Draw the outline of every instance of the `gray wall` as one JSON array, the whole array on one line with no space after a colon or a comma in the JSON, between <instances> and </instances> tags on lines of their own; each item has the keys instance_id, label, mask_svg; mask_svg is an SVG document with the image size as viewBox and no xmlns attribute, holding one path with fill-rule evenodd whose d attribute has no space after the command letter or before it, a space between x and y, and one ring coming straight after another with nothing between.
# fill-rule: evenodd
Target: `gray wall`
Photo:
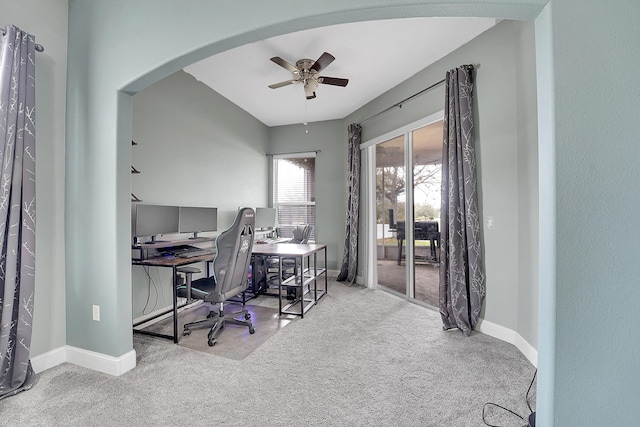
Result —
<instances>
[{"instance_id":1,"label":"gray wall","mask_svg":"<svg viewBox=\"0 0 640 427\"><path fill-rule=\"evenodd\" d=\"M12 24L35 36L36 43L43 44L45 51L36 53L36 142L36 192L37 204L35 293L32 342L30 353L33 357L66 345L65 312L64 191L64 179L65 167L64 160L67 52L67 0L52 0L45 2L38 0L28 0L17 2L9 0L0 0L0 28Z\"/></svg>"},{"instance_id":2,"label":"gray wall","mask_svg":"<svg viewBox=\"0 0 640 427\"><path fill-rule=\"evenodd\" d=\"M534 348L537 343L537 331L536 298L538 286L536 273L538 268L537 251L537 148L535 83L535 50L533 44L533 24L515 21L503 21L472 41L383 95L348 117L345 122L358 122L444 78L446 71L463 64L477 65L475 91L475 139L478 153L479 195L480 212L483 218L494 216L496 220L495 230L483 229L484 256L487 294L482 315L484 319L517 332ZM443 109L444 105L444 84L399 107L363 123L363 142Z\"/></svg>"},{"instance_id":3,"label":"gray wall","mask_svg":"<svg viewBox=\"0 0 640 427\"><path fill-rule=\"evenodd\" d=\"M537 44L540 132L540 161L551 178L541 182L541 222L548 211L556 220L541 230L540 307L540 362L538 395L544 411L551 407L556 409L544 425L632 425L638 423L636 406L640 388L640 341L637 329L640 290L637 267L640 248L638 217L640 202L636 186L640 182L638 120L640 93L635 83L640 65L637 19L640 14L640 1L622 0L606 3L587 1L576 7L575 1L553 1L536 23L536 30L548 35ZM551 241L551 250L542 244Z\"/></svg>"},{"instance_id":4,"label":"gray wall","mask_svg":"<svg viewBox=\"0 0 640 427\"><path fill-rule=\"evenodd\" d=\"M218 230L224 230L231 225L240 206L259 207L268 206L268 159L266 155L268 128L252 116L188 74L180 71L148 87L133 97L133 139L138 145L131 148L131 163L142 173L131 175L131 191L145 203L185 206L206 206L218 208ZM133 319L153 310L171 305L172 299L170 268L148 268L149 278L144 268L135 266L132 269Z\"/></svg>"},{"instance_id":5,"label":"gray wall","mask_svg":"<svg viewBox=\"0 0 640 427\"><path fill-rule=\"evenodd\" d=\"M346 127L341 120L308 123L308 133L306 133L303 125L282 126L270 128L269 137L269 154L278 154L319 150L316 161L316 239L318 243L327 244L327 265L329 270L336 270L341 262L343 253L346 211L346 172L347 136Z\"/></svg>"},{"instance_id":6,"label":"gray wall","mask_svg":"<svg viewBox=\"0 0 640 427\"><path fill-rule=\"evenodd\" d=\"M546 170L539 170L538 159L537 104L536 99L535 52L534 27L532 22L522 22L520 26L515 25L514 43L515 55L516 96L518 155L518 265L519 271L518 282L517 325L516 331L534 348L538 349L538 327L539 259L538 255L539 245L538 237L539 221L539 173L546 174Z\"/></svg>"}]
</instances>

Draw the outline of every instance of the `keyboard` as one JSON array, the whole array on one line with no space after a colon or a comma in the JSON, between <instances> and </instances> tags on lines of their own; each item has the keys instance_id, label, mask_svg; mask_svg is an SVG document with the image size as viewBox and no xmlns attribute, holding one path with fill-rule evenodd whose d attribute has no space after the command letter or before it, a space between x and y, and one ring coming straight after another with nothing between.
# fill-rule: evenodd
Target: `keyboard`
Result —
<instances>
[{"instance_id":1,"label":"keyboard","mask_svg":"<svg viewBox=\"0 0 640 427\"><path fill-rule=\"evenodd\" d=\"M259 239L254 242L257 244L270 244L285 243L289 241L291 239L283 238L268 238L266 239Z\"/></svg>"},{"instance_id":2,"label":"keyboard","mask_svg":"<svg viewBox=\"0 0 640 427\"><path fill-rule=\"evenodd\" d=\"M191 251L200 250L201 248L195 246L187 245L179 245L175 246L170 246L159 248L158 247L158 252L161 253L168 253L172 255L178 255L178 254L187 252Z\"/></svg>"},{"instance_id":3,"label":"keyboard","mask_svg":"<svg viewBox=\"0 0 640 427\"><path fill-rule=\"evenodd\" d=\"M176 256L182 258L191 258L205 255L214 254L216 250L212 249L199 249L197 250L192 250L180 253L177 253Z\"/></svg>"}]
</instances>

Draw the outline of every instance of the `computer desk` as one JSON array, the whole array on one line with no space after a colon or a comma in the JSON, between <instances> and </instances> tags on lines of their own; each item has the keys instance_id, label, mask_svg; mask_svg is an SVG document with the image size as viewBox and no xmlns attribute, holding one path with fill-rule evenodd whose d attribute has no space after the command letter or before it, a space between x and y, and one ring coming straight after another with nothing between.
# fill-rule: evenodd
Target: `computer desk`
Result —
<instances>
[{"instance_id":1,"label":"computer desk","mask_svg":"<svg viewBox=\"0 0 640 427\"><path fill-rule=\"evenodd\" d=\"M133 325L134 332L165 338L173 339L174 343L178 343L179 339L178 330L178 309L186 307L188 303L178 305L177 297L178 277L177 268L201 262L211 262L215 257L215 253L189 258L181 258L177 256L169 256L143 257L143 259L132 259L132 265L163 267L172 269L173 286L172 285L173 297L173 303L172 310L168 311L164 311L150 318L148 318ZM170 312L173 312L173 335L168 335L150 331L135 329L135 327L150 321L166 314Z\"/></svg>"},{"instance_id":2,"label":"computer desk","mask_svg":"<svg viewBox=\"0 0 640 427\"><path fill-rule=\"evenodd\" d=\"M299 315L302 319L305 313L323 296L328 292L328 283L326 266L327 260L326 245L320 244L275 243L273 244L254 244L252 248L252 255L277 258L279 269L278 291L279 307L279 315L288 314ZM283 280L282 275L282 258L294 258L299 266L293 276ZM282 300L283 288L294 287L301 290L295 294L301 296L283 307ZM324 267L318 267L318 255L322 251ZM318 290L318 279L324 275L324 288ZM299 304L299 309L295 308Z\"/></svg>"},{"instance_id":3,"label":"computer desk","mask_svg":"<svg viewBox=\"0 0 640 427\"><path fill-rule=\"evenodd\" d=\"M328 281L326 271L327 256L326 251L326 245L318 244L270 243L264 244L254 243L252 250L252 255L278 258L279 272L282 272L282 258L295 258L301 267L294 276L283 281L280 273L278 284L279 314L290 314L303 316L328 290ZM189 258L182 258L175 256L139 257L142 259L132 259L132 265L163 267L172 269L173 284L172 288L173 296L172 310L164 311L152 317L139 322L133 325L135 332L164 338L173 339L174 343L179 343L178 326L178 309L186 307L187 303L179 305L177 299L178 273L177 268L201 262L210 262L214 260L215 253ZM134 328L172 311L173 321L173 336ZM282 307L282 290L287 287L295 287L300 289L300 298ZM323 252L324 267L318 267L318 253ZM324 288L318 289L318 279L324 274ZM174 244L179 244L183 242L168 242ZM299 302L299 310L294 309ZM304 298L308 293L311 298Z\"/></svg>"}]
</instances>

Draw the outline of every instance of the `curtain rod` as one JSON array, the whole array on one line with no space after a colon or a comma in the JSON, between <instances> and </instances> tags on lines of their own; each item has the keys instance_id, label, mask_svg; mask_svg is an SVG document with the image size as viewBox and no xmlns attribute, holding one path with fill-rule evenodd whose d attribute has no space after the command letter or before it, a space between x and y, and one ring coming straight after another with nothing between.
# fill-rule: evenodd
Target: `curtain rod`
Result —
<instances>
[{"instance_id":1,"label":"curtain rod","mask_svg":"<svg viewBox=\"0 0 640 427\"><path fill-rule=\"evenodd\" d=\"M299 156L305 154L311 155L312 154L316 154L320 153L320 150L308 150L306 151L294 151L290 153L280 153L276 154L272 153L267 153L266 156L269 157L280 157L285 158L288 156Z\"/></svg>"},{"instance_id":2,"label":"curtain rod","mask_svg":"<svg viewBox=\"0 0 640 427\"><path fill-rule=\"evenodd\" d=\"M275 153L267 153L266 156L272 156L270 157L277 156L284 156L300 154L304 154L313 153L317 154L321 152L321 150L308 150L304 151L292 152L273 154Z\"/></svg>"},{"instance_id":3,"label":"curtain rod","mask_svg":"<svg viewBox=\"0 0 640 427\"><path fill-rule=\"evenodd\" d=\"M363 120L359 124L361 125L365 122L392 109L397 107L401 108L404 103L432 89L445 82L446 78L439 81L420 91L396 103L382 111L379 112ZM469 68L473 69L475 65L469 64L465 65L460 66L462 67Z\"/></svg>"},{"instance_id":4,"label":"curtain rod","mask_svg":"<svg viewBox=\"0 0 640 427\"><path fill-rule=\"evenodd\" d=\"M35 50L39 52L44 52L44 48L43 46L39 44L35 44ZM3 27L0 31L2 34L3 37L6 33L6 31Z\"/></svg>"}]
</instances>

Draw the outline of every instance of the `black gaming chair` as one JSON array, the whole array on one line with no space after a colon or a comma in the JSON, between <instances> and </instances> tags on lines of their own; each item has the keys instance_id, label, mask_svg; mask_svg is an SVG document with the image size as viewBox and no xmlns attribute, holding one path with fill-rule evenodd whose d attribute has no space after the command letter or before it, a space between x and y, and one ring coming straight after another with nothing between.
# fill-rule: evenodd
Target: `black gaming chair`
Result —
<instances>
[{"instance_id":1,"label":"black gaming chair","mask_svg":"<svg viewBox=\"0 0 640 427\"><path fill-rule=\"evenodd\" d=\"M254 237L255 211L250 208L242 208L238 213L232 226L220 234L216 239L216 255L213 261L213 276L194 280L191 284L191 297L215 304L219 304L219 310L216 314L213 310L206 319L190 323L184 325L184 335L189 335L191 327L211 327L208 336L208 346L215 346L217 333L228 323L233 324L247 326L251 335L255 330L250 320L250 315L247 310L226 314L224 310L224 303L229 299L245 291L248 286L248 273ZM182 285L177 288L177 294L181 297L187 297L186 286ZM239 320L235 318L242 315L245 320Z\"/></svg>"}]
</instances>

